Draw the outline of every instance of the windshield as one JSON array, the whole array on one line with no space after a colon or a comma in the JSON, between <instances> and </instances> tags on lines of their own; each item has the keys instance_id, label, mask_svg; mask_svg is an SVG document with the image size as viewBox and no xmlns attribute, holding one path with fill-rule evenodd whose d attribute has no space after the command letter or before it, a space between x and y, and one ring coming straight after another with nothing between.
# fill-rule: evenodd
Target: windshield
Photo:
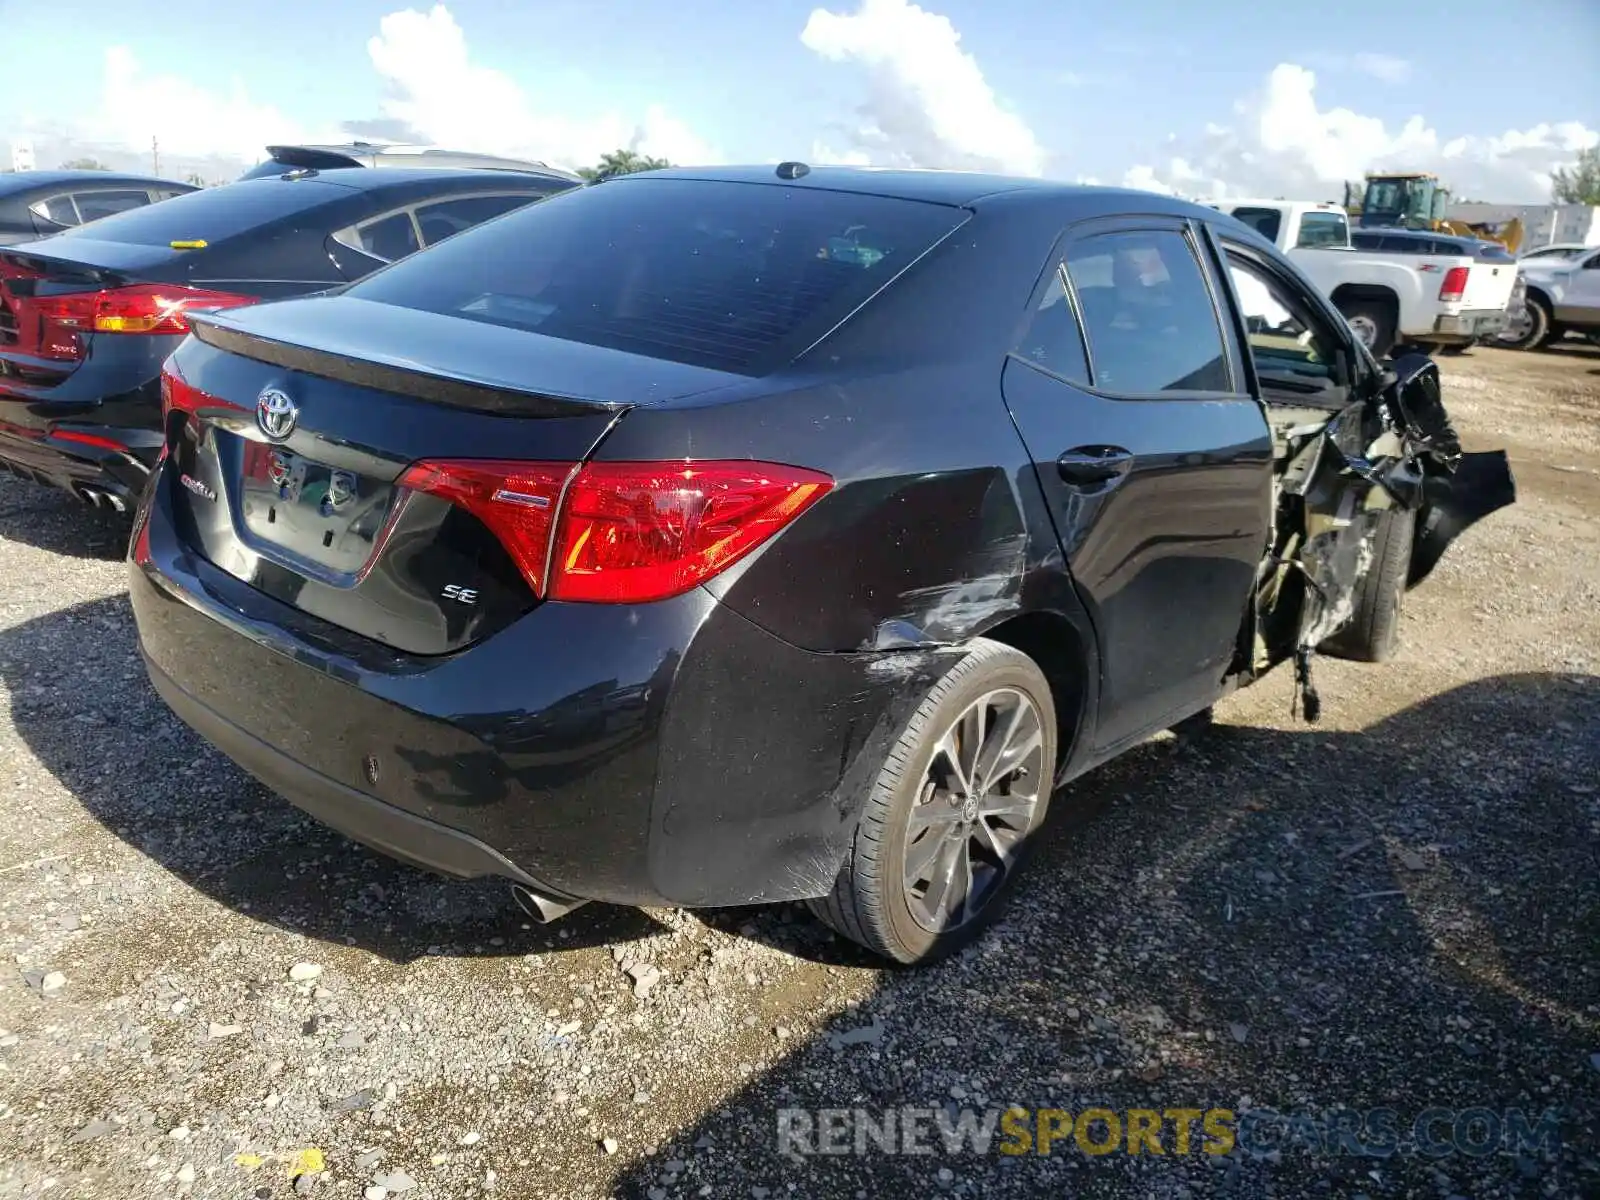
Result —
<instances>
[{"instance_id":1,"label":"windshield","mask_svg":"<svg viewBox=\"0 0 1600 1200\"><path fill-rule=\"evenodd\" d=\"M58 234L63 238L83 237L99 241L138 245L165 246L174 241L201 241L214 244L272 221L303 212L335 198L350 195L349 189L311 179L292 181L276 179L240 182L190 192L156 204L130 210Z\"/></svg>"},{"instance_id":2,"label":"windshield","mask_svg":"<svg viewBox=\"0 0 1600 1200\"><path fill-rule=\"evenodd\" d=\"M562 339L740 373L759 374L806 349L966 218L965 210L938 204L812 188L684 179L634 178L579 188L453 237L432 250L382 271L348 291L351 297L530 331Z\"/></svg>"},{"instance_id":3,"label":"windshield","mask_svg":"<svg viewBox=\"0 0 1600 1200\"><path fill-rule=\"evenodd\" d=\"M1404 189L1400 181L1375 182L1368 185L1363 207L1364 212L1375 212L1399 214L1404 211L1405 200Z\"/></svg>"}]
</instances>

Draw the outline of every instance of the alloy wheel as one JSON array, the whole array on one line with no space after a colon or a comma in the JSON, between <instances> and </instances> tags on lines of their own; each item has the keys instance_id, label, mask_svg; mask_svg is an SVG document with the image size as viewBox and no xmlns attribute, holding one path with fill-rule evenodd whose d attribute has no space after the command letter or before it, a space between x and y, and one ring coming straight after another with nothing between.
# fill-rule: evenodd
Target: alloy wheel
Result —
<instances>
[{"instance_id":1,"label":"alloy wheel","mask_svg":"<svg viewBox=\"0 0 1600 1200\"><path fill-rule=\"evenodd\" d=\"M999 893L1018 860L1019 847L1033 826L1043 789L1051 785L1044 761L1045 739L1038 707L1025 693L1012 687L992 690L967 707L938 739L911 812L905 840L904 871L905 902L914 920L928 932L943 933L969 922Z\"/></svg>"},{"instance_id":2,"label":"alloy wheel","mask_svg":"<svg viewBox=\"0 0 1600 1200\"><path fill-rule=\"evenodd\" d=\"M1519 344L1533 332L1535 320L1532 310L1525 306L1521 315L1508 321L1496 336L1496 340L1514 344Z\"/></svg>"}]
</instances>

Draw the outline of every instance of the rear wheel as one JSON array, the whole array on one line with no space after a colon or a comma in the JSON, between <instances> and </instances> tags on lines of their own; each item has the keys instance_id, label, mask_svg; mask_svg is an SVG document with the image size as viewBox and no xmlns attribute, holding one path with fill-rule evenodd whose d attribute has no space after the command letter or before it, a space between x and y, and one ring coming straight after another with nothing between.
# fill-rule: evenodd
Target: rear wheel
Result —
<instances>
[{"instance_id":1,"label":"rear wheel","mask_svg":"<svg viewBox=\"0 0 1600 1200\"><path fill-rule=\"evenodd\" d=\"M1551 314L1548 308L1540 298L1530 295L1526 299L1523 317L1508 322L1505 328L1497 335L1496 344L1504 348L1520 350L1539 349L1550 340L1552 323Z\"/></svg>"},{"instance_id":2,"label":"rear wheel","mask_svg":"<svg viewBox=\"0 0 1600 1200\"><path fill-rule=\"evenodd\" d=\"M1057 725L1049 684L1032 658L1002 643L982 639L932 687L891 748L865 802L852 847L830 896L809 902L814 913L840 934L899 964L932 961L965 945L993 919L1047 810L1055 768Z\"/></svg>"},{"instance_id":3,"label":"rear wheel","mask_svg":"<svg viewBox=\"0 0 1600 1200\"><path fill-rule=\"evenodd\" d=\"M1408 577L1416 526L1416 513L1410 510L1388 509L1379 515L1372 548L1373 556L1368 568L1355 590L1354 607L1350 620L1320 646L1322 651L1335 657L1359 661L1382 662L1392 658L1398 647L1399 617Z\"/></svg>"},{"instance_id":4,"label":"rear wheel","mask_svg":"<svg viewBox=\"0 0 1600 1200\"><path fill-rule=\"evenodd\" d=\"M1337 302L1337 306L1358 338L1374 356L1380 358L1387 354L1394 344L1396 335L1396 322L1390 306L1376 300L1358 299L1345 299Z\"/></svg>"}]
</instances>

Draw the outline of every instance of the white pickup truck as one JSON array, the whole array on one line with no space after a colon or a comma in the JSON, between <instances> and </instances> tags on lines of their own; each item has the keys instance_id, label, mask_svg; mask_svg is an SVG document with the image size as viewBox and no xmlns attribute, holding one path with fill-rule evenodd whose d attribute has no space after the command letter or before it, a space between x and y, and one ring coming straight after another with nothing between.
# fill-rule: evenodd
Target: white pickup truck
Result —
<instances>
[{"instance_id":1,"label":"white pickup truck","mask_svg":"<svg viewBox=\"0 0 1600 1200\"><path fill-rule=\"evenodd\" d=\"M1433 245L1460 250L1456 253L1376 252L1351 249L1349 220L1344 210L1335 204L1273 200L1228 200L1206 202L1247 224L1282 249L1335 304L1364 343L1380 357L1400 341L1455 349L1497 334L1506 323L1518 273L1515 261L1496 250L1477 253L1469 240L1439 235Z\"/></svg>"}]
</instances>

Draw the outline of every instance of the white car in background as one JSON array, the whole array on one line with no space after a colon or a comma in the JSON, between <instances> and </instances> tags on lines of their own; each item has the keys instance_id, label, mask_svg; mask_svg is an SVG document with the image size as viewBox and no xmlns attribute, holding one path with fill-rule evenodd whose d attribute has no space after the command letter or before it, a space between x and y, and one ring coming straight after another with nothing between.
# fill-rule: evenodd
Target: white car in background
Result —
<instances>
[{"instance_id":1,"label":"white car in background","mask_svg":"<svg viewBox=\"0 0 1600 1200\"><path fill-rule=\"evenodd\" d=\"M1497 345L1515 349L1538 349L1568 333L1580 334L1600 343L1600 247L1585 247L1570 255L1548 254L1522 257L1519 264L1526 286L1526 303L1522 318L1510 321L1497 339Z\"/></svg>"}]
</instances>

